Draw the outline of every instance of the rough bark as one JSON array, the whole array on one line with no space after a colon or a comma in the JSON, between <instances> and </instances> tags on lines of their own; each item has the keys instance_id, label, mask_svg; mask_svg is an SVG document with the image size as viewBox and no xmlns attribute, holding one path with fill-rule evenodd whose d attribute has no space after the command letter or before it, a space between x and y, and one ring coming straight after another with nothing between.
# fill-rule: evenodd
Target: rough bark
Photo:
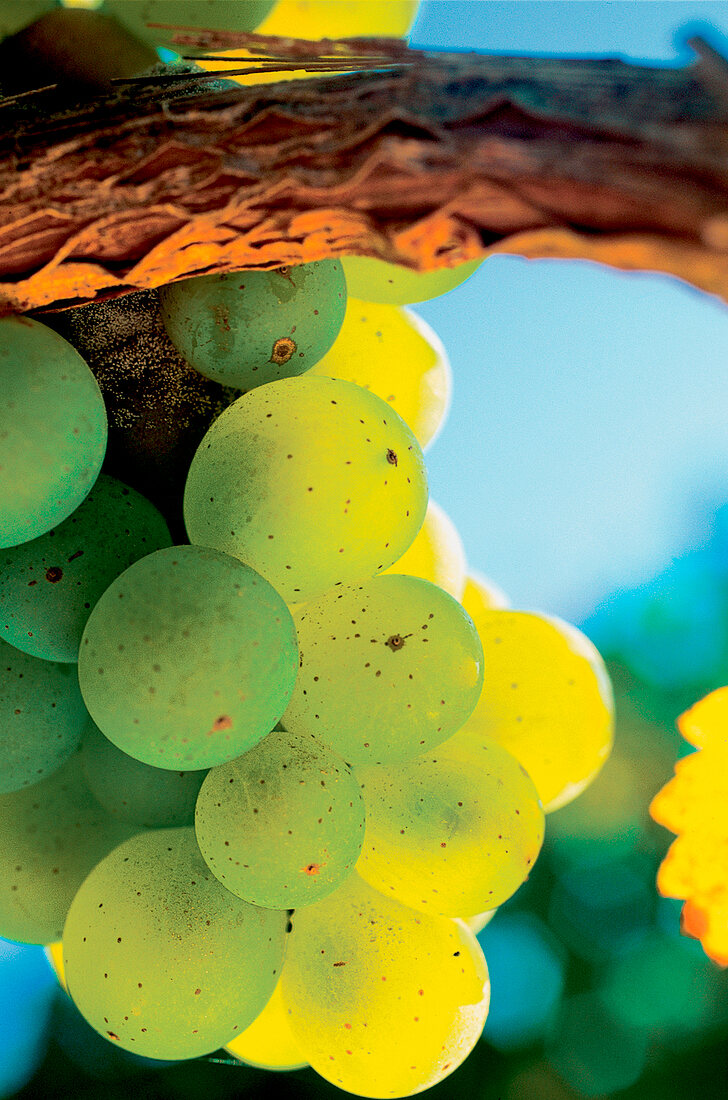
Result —
<instances>
[{"instance_id":1,"label":"rough bark","mask_svg":"<svg viewBox=\"0 0 728 1100\"><path fill-rule=\"evenodd\" d=\"M364 71L254 87L212 87L198 80L125 82L90 102L72 102L57 89L0 102L0 304L4 312L57 309L160 285L193 274L296 263L353 253L378 256L424 270L492 253L589 258L622 268L667 271L715 294L728 294L728 66L707 44L696 42L697 60L682 69L646 68L614 60L566 60L416 52L391 39L316 44L320 56ZM213 49L240 45L279 64L306 64L313 44L248 35L194 41L195 45Z\"/></svg>"}]
</instances>

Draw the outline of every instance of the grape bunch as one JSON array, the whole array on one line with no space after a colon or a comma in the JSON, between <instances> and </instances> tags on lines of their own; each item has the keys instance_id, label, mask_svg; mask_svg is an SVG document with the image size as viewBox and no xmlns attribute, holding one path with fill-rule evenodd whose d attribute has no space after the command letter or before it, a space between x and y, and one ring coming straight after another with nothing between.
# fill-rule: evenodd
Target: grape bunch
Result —
<instances>
[{"instance_id":1,"label":"grape bunch","mask_svg":"<svg viewBox=\"0 0 728 1100\"><path fill-rule=\"evenodd\" d=\"M344 1091L367 1097L404 1097L433 1086L460 1065L481 1036L491 990L477 932L527 878L543 843L545 814L565 805L593 779L610 751L613 721L611 689L600 656L582 634L554 617L510 608L497 586L471 569L454 523L429 496L424 456L447 412L452 377L443 345L406 305L448 292L478 265L421 274L361 256L285 267L192 278L161 288L157 319L182 369L215 385L219 405L194 421L195 449L183 468L184 494L153 503L140 491L138 454L127 486L119 444L132 414L117 417L102 357L87 365L83 322L62 331L22 315L0 319L0 690L4 719L0 768L0 934L18 942L47 944L59 975L84 1018L111 1043L151 1059L191 1059L224 1047L239 1060L273 1070L307 1065ZM81 307L87 329L115 312ZM153 23L164 4L150 0L134 7ZM203 24L208 4L190 4L190 25ZM128 18L132 7L110 0L105 7ZM273 7L255 3L258 22Z\"/></svg>"}]
</instances>

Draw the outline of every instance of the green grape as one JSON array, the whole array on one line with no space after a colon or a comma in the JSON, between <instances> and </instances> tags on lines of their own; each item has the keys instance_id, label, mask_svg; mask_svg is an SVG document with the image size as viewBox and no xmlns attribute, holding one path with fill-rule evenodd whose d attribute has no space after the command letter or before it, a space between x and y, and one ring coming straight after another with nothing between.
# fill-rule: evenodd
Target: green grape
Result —
<instances>
[{"instance_id":1,"label":"green grape","mask_svg":"<svg viewBox=\"0 0 728 1100\"><path fill-rule=\"evenodd\" d=\"M384 572L410 575L422 578L442 588L457 600L462 600L466 579L466 561L464 548L456 527L450 517L430 498L424 523L411 545L402 557ZM473 616L463 601L463 607Z\"/></svg>"},{"instance_id":2,"label":"green grape","mask_svg":"<svg viewBox=\"0 0 728 1100\"><path fill-rule=\"evenodd\" d=\"M52 10L55 6L55 0L0 0L0 38L13 34L23 29L27 25Z\"/></svg>"},{"instance_id":3,"label":"green grape","mask_svg":"<svg viewBox=\"0 0 728 1100\"><path fill-rule=\"evenodd\" d=\"M91 610L111 582L133 562L157 549L171 544L168 527L157 509L138 493L102 473L84 501L65 521L36 539L5 551L0 557L0 628L6 641L35 656L55 661L76 662L83 630Z\"/></svg>"},{"instance_id":4,"label":"green grape","mask_svg":"<svg viewBox=\"0 0 728 1100\"><path fill-rule=\"evenodd\" d=\"M403 1097L427 1089L451 1073L465 1058L480 1037L489 1004L489 980L484 956L472 932L460 922L416 912L378 893L354 874L329 898L295 912L280 986L290 1014L291 1028L304 1056L319 1074L348 1092L367 1097Z\"/></svg>"},{"instance_id":5,"label":"green grape","mask_svg":"<svg viewBox=\"0 0 728 1100\"><path fill-rule=\"evenodd\" d=\"M214 874L232 893L256 905L281 909L308 905L333 892L352 871L361 850L364 826L364 808L359 784L346 764L310 735L273 731L259 744L239 758L211 770L201 787L195 817L197 839L203 857Z\"/></svg>"},{"instance_id":6,"label":"green grape","mask_svg":"<svg viewBox=\"0 0 728 1100\"><path fill-rule=\"evenodd\" d=\"M350 296L366 302L406 305L442 296L460 285L476 271L483 261L480 257L453 267L446 267L420 272L404 266L369 257L357 256L344 256L342 263Z\"/></svg>"},{"instance_id":7,"label":"green grape","mask_svg":"<svg viewBox=\"0 0 728 1100\"><path fill-rule=\"evenodd\" d=\"M346 381L306 377L271 382L245 395L228 407L207 432L192 462L186 485L184 507L189 540L233 554L265 576L289 603L316 597L334 586L359 581L394 563L412 541L424 519L427 500L424 460L414 436L396 414L376 396Z\"/></svg>"},{"instance_id":8,"label":"green grape","mask_svg":"<svg viewBox=\"0 0 728 1100\"><path fill-rule=\"evenodd\" d=\"M154 767L136 760L120 750L101 733L90 721L82 742L81 757L85 777L94 795L104 808L115 817L128 822L151 828L193 825L196 799L206 774L205 770L180 772Z\"/></svg>"},{"instance_id":9,"label":"green grape","mask_svg":"<svg viewBox=\"0 0 728 1100\"><path fill-rule=\"evenodd\" d=\"M257 1068L280 1071L297 1069L305 1067L307 1063L301 1052L290 1028L288 1011L281 993L280 980L270 999L258 1017L238 1036L231 1042L226 1045L226 1050L240 1060Z\"/></svg>"},{"instance_id":10,"label":"green grape","mask_svg":"<svg viewBox=\"0 0 728 1100\"><path fill-rule=\"evenodd\" d=\"M169 337L183 358L204 376L237 389L248 390L274 380L304 373L329 350L340 330L346 306L346 285L340 262L327 260L299 266L192 278L164 287L160 292L161 314Z\"/></svg>"},{"instance_id":11,"label":"green grape","mask_svg":"<svg viewBox=\"0 0 728 1100\"><path fill-rule=\"evenodd\" d=\"M93 797L83 776L80 759L77 753L51 776L28 788L0 796L0 935L21 942L45 944L60 939L66 914L76 892L89 871L114 847L137 830L133 826L114 820Z\"/></svg>"},{"instance_id":12,"label":"green grape","mask_svg":"<svg viewBox=\"0 0 728 1100\"><path fill-rule=\"evenodd\" d=\"M358 586L334 591L322 598L293 608L300 649L300 668L294 691L281 721L287 730L311 733L352 764L390 763L416 756L446 740L464 723L479 697L483 676L482 650L474 626L462 607L446 592L422 579L403 575L383 575Z\"/></svg>"},{"instance_id":13,"label":"green grape","mask_svg":"<svg viewBox=\"0 0 728 1100\"><path fill-rule=\"evenodd\" d=\"M44 534L71 514L85 498L97 478L105 452L107 435L107 417L99 386L84 360L68 342L47 327L22 315L0 318L0 548L14 546Z\"/></svg>"},{"instance_id":14,"label":"green grape","mask_svg":"<svg viewBox=\"0 0 728 1100\"><path fill-rule=\"evenodd\" d=\"M588 638L571 625L557 618L526 612L483 608L474 610L476 626L483 645L488 676L474 712L453 738L456 743L480 745L495 740L511 752L532 777L546 814L566 805L590 784L610 754L613 739L614 705L610 681L601 657Z\"/></svg>"},{"instance_id":15,"label":"green grape","mask_svg":"<svg viewBox=\"0 0 728 1100\"><path fill-rule=\"evenodd\" d=\"M79 659L79 680L86 705L99 728L118 748L144 763L174 771L208 768L236 757L262 739L279 719L291 693L296 674L297 646L291 615L276 591L253 570L225 554L204 547L178 546L157 551L133 564L110 585L93 610L85 628Z\"/></svg>"},{"instance_id":16,"label":"green grape","mask_svg":"<svg viewBox=\"0 0 728 1100\"><path fill-rule=\"evenodd\" d=\"M450 403L451 373L447 352L437 334L413 312L389 305L369 303L349 298L341 331L330 349L311 371L315 375L331 376L353 382L374 393L392 406L410 428L423 449L434 440L444 420Z\"/></svg>"},{"instance_id":17,"label":"green grape","mask_svg":"<svg viewBox=\"0 0 728 1100\"><path fill-rule=\"evenodd\" d=\"M275 0L190 0L104 0L103 12L116 18L135 34L158 46L174 46L175 26L185 29L214 29L243 32L254 31L273 6Z\"/></svg>"},{"instance_id":18,"label":"green grape","mask_svg":"<svg viewBox=\"0 0 728 1100\"><path fill-rule=\"evenodd\" d=\"M76 751L89 718L80 692L76 667L39 660L0 640L0 711L4 718L0 741L0 794L11 792L37 783L54 772Z\"/></svg>"},{"instance_id":19,"label":"green grape","mask_svg":"<svg viewBox=\"0 0 728 1100\"><path fill-rule=\"evenodd\" d=\"M514 757L495 742L474 747L441 746L437 751L389 768L371 767L356 770L364 792L367 816L365 841L357 870L373 887L413 908L448 916L479 913L503 904L526 879L540 851L544 834L544 817L534 784Z\"/></svg>"},{"instance_id":20,"label":"green grape","mask_svg":"<svg viewBox=\"0 0 728 1100\"><path fill-rule=\"evenodd\" d=\"M102 1035L134 1054L160 1059L191 1059L209 1052L231 1040L257 1017L274 991L282 966L288 917L285 912L259 909L235 897L214 878L199 854L192 828L154 830L132 837L106 857L89 874L72 902L63 932L64 967L69 992L86 1021Z\"/></svg>"}]
</instances>

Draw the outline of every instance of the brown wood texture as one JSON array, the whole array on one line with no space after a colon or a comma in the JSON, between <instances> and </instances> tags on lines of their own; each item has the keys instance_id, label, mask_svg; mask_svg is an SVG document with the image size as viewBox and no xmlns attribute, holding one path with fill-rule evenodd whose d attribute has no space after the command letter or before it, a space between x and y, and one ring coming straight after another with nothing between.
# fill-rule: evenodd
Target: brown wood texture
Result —
<instances>
[{"instance_id":1,"label":"brown wood texture","mask_svg":"<svg viewBox=\"0 0 728 1100\"><path fill-rule=\"evenodd\" d=\"M297 263L352 253L377 256L424 270L494 253L591 259L622 268L670 272L713 294L728 296L728 66L708 45L696 41L696 61L681 69L634 66L617 60L567 60L417 52L392 39L310 43L243 35L191 41L209 49L245 45L253 55L304 64L311 52L353 67L369 64L363 71L248 87L221 87L190 78L119 83L112 92L82 103L63 100L58 89L0 102L0 310L6 312L66 308L198 274Z\"/></svg>"}]
</instances>

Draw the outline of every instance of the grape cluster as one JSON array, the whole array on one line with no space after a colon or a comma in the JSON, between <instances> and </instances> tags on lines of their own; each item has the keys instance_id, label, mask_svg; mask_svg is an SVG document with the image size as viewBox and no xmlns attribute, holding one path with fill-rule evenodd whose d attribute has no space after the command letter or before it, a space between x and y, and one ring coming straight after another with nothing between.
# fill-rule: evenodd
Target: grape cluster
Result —
<instances>
[{"instance_id":1,"label":"grape cluster","mask_svg":"<svg viewBox=\"0 0 728 1100\"><path fill-rule=\"evenodd\" d=\"M192 1059L225 1045L237 1058L269 1069L308 1065L346 1091L368 1097L402 1097L427 1089L458 1067L478 1040L489 1008L489 973L475 934L528 877L544 838L544 813L567 803L593 778L609 752L612 735L612 693L598 652L572 626L542 615L510 609L498 587L470 570L453 521L428 496L424 456L448 409L451 382L446 353L436 335L404 306L446 292L468 276L476 264L422 275L368 258L348 257L283 268L194 278L162 288L161 317L176 355L206 378L230 387L228 403L203 435L187 471L183 505L186 537L174 543L164 517L145 497L102 469L109 425L97 379L74 346L48 326L21 316L0 320L0 704L4 718L0 770L0 934L21 942L53 944L54 964L81 1013L108 1042L153 1059ZM154 24L164 3L144 0L133 16ZM189 4L189 26L205 25L208 3ZM107 0L107 10L129 21L131 6ZM258 23L273 4L254 4Z\"/></svg>"}]
</instances>

